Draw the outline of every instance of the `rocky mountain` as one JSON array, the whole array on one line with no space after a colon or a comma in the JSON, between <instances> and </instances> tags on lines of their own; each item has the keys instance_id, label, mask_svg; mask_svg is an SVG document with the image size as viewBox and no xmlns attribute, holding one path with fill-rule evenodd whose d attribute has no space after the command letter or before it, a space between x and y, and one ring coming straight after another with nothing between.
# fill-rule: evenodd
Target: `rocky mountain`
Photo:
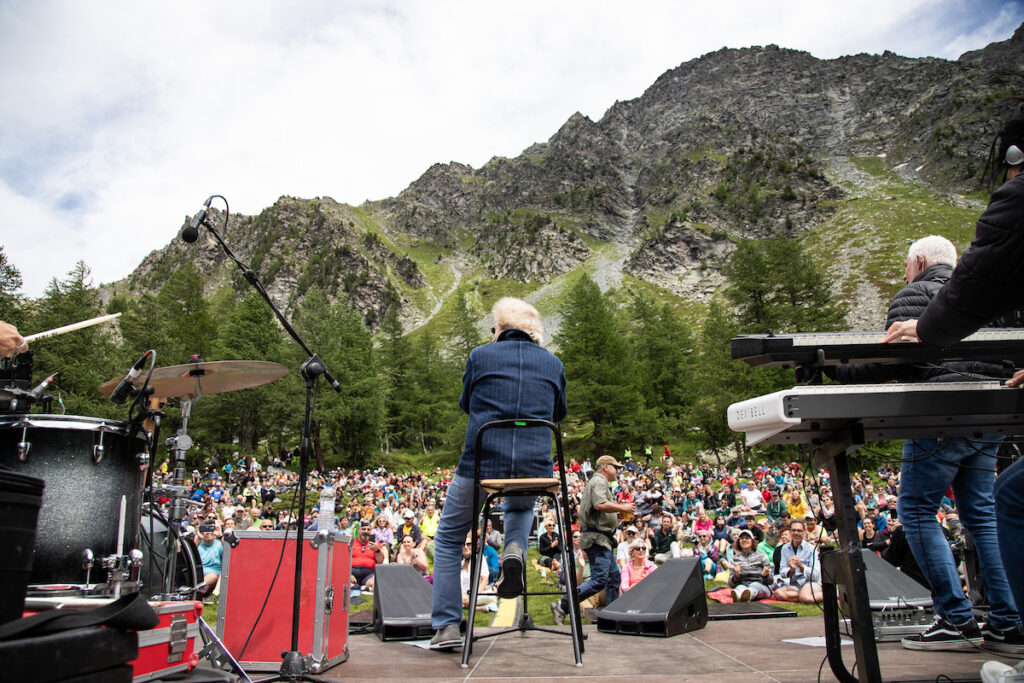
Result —
<instances>
[{"instance_id":1,"label":"rocky mountain","mask_svg":"<svg viewBox=\"0 0 1024 683\"><path fill-rule=\"evenodd\" d=\"M330 200L283 197L257 216L231 216L224 236L262 277L273 297L291 309L314 284L336 297L348 297L373 329L390 307L397 307L409 329L424 323L443 307L450 295L491 279L517 281L539 296L547 283L588 264L614 268L611 284L627 275L696 302L706 301L723 282L719 269L738 239L782 235L796 237L817 231L851 200L838 159L884 156L886 166L920 185L950 196L976 189L995 123L1007 117L1006 96L1023 93L1024 29L1020 27L1011 39L963 55L959 60L860 54L829 60L775 46L717 50L665 72L637 99L615 103L598 122L576 113L546 142L535 144L514 159L494 158L478 170L459 163L435 164L397 196L352 207ZM212 285L240 280L213 242L194 247L175 242L149 255L128 279L112 289L133 292L155 289L185 258L195 261ZM871 325L875 301L850 324Z\"/></svg>"}]
</instances>

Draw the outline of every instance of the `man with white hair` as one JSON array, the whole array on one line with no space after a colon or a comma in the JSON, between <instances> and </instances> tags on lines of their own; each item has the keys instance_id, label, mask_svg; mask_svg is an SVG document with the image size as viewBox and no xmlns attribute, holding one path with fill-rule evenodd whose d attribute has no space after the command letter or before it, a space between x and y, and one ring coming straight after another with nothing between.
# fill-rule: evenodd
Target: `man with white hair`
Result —
<instances>
[{"instance_id":1,"label":"man with white hair","mask_svg":"<svg viewBox=\"0 0 1024 683\"><path fill-rule=\"evenodd\" d=\"M954 560L936 517L942 497L952 484L966 525L972 534L985 579L990 605L986 630L1019 634L1016 607L1003 565L995 529L994 476L995 455L1002 437L993 435L974 440L961 438L909 439L904 443L898 511L911 550L929 583L938 620L928 630L902 639L904 648L920 650L972 650L983 643L983 633L973 615L971 602L964 595ZM946 237L931 235L912 243L905 260L904 280L908 283L891 301L886 328L920 316L949 280L956 264L956 250ZM1006 378L1013 374L1012 364L968 361L891 365L868 364L840 366L827 374L843 382L928 381L959 381Z\"/></svg>"},{"instance_id":2,"label":"man with white hair","mask_svg":"<svg viewBox=\"0 0 1024 683\"><path fill-rule=\"evenodd\" d=\"M459 624L463 616L459 574L462 561L462 547L477 510L472 509L474 466L479 457L481 479L552 477L551 434L548 429L494 429L484 434L479 454L476 450L476 435L481 426L492 421L517 418L559 421L567 414L565 379L562 361L541 346L544 330L537 310L523 300L505 297L493 305L493 342L473 349L467 359L460 406L469 416L463 452L448 490L435 538L432 626L436 632L429 647L443 651L462 645ZM513 597L522 592L524 554L533 519L533 497L507 497L503 502L505 546L497 592L500 597Z\"/></svg>"}]
</instances>

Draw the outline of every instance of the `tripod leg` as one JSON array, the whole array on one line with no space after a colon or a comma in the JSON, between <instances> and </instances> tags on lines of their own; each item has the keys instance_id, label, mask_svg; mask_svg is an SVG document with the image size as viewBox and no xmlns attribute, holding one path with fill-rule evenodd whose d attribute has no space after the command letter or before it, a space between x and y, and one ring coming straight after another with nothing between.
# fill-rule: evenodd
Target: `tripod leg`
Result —
<instances>
[{"instance_id":1,"label":"tripod leg","mask_svg":"<svg viewBox=\"0 0 1024 683\"><path fill-rule=\"evenodd\" d=\"M232 672L238 675L246 683L253 683L236 659L231 654L205 621L200 617L198 621L200 633L204 643L203 647L198 656L207 658L217 666L225 661L230 664Z\"/></svg>"}]
</instances>

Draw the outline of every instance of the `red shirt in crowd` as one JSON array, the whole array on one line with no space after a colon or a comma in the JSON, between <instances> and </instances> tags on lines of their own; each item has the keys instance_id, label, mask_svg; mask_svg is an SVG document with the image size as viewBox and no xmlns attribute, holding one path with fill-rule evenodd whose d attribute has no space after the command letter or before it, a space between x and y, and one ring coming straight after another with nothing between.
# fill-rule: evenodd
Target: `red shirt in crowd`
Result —
<instances>
[{"instance_id":1,"label":"red shirt in crowd","mask_svg":"<svg viewBox=\"0 0 1024 683\"><path fill-rule=\"evenodd\" d=\"M353 540L351 554L351 563L352 567L358 567L373 568L376 564L376 552L370 547L370 543L374 542L373 536L367 539L365 543L358 537Z\"/></svg>"}]
</instances>

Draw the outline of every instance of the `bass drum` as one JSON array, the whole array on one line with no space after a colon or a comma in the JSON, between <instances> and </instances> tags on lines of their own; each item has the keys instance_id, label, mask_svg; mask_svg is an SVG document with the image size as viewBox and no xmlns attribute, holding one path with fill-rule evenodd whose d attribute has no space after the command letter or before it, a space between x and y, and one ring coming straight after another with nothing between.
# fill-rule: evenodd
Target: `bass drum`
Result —
<instances>
[{"instance_id":1,"label":"bass drum","mask_svg":"<svg viewBox=\"0 0 1024 683\"><path fill-rule=\"evenodd\" d=\"M0 465L18 473L44 479L45 486L38 524L30 590L57 585L73 590L103 590L107 572L101 566L101 559L112 556L124 558L135 547L145 466L148 461L146 441L142 433L129 434L128 424L119 421L68 415L13 414L0 416ZM95 564L87 576L82 557L85 550L92 551Z\"/></svg>"},{"instance_id":2,"label":"bass drum","mask_svg":"<svg viewBox=\"0 0 1024 683\"><path fill-rule=\"evenodd\" d=\"M196 588L202 581L201 561L195 543L188 539L181 539L177 528L171 528L170 533L167 519L160 511L146 510L141 514L139 546L144 555L140 573L141 592L148 598L166 594L164 583L169 567L169 544L172 548L177 547L176 554L175 578L171 588L174 598L165 597L162 599L192 600L198 599ZM168 544L169 532L171 537Z\"/></svg>"}]
</instances>

